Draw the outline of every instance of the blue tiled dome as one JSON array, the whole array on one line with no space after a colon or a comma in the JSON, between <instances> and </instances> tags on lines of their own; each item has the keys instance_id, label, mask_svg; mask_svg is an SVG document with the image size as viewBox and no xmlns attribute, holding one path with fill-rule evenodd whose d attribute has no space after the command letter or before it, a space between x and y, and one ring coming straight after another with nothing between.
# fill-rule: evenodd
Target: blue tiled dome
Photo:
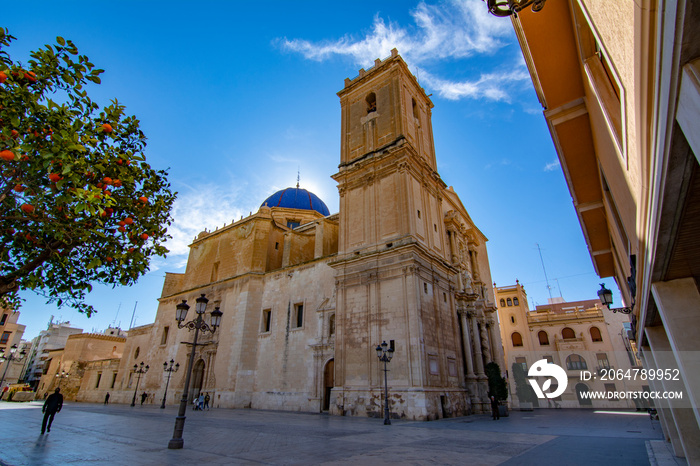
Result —
<instances>
[{"instance_id":1,"label":"blue tiled dome","mask_svg":"<svg viewBox=\"0 0 700 466\"><path fill-rule=\"evenodd\" d=\"M269 207L280 207L305 210L313 210L318 212L325 216L330 214L329 210L324 202L314 194L304 189L291 187L278 191L266 199L263 204Z\"/></svg>"}]
</instances>

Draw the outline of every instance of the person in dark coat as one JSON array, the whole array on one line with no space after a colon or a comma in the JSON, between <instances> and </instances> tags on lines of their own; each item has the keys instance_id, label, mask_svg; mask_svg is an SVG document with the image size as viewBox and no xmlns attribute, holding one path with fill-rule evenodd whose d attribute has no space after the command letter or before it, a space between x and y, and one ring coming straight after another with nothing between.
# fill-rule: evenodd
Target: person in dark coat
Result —
<instances>
[{"instance_id":1,"label":"person in dark coat","mask_svg":"<svg viewBox=\"0 0 700 466\"><path fill-rule=\"evenodd\" d=\"M61 411L63 403L63 396L60 392L60 388L56 388L54 393L48 396L43 406L42 411L44 415L42 423L41 434L43 435L47 430L49 433L55 414Z\"/></svg>"},{"instance_id":2,"label":"person in dark coat","mask_svg":"<svg viewBox=\"0 0 700 466\"><path fill-rule=\"evenodd\" d=\"M499 409L499 405L498 400L494 397L496 396L491 396L491 405L493 420L499 420L500 418Z\"/></svg>"},{"instance_id":3,"label":"person in dark coat","mask_svg":"<svg viewBox=\"0 0 700 466\"><path fill-rule=\"evenodd\" d=\"M105 405L108 404L110 396L110 394L108 393L106 393L104 403Z\"/></svg>"},{"instance_id":4,"label":"person in dark coat","mask_svg":"<svg viewBox=\"0 0 700 466\"><path fill-rule=\"evenodd\" d=\"M148 395L147 392L143 392L141 396L141 405L143 405Z\"/></svg>"}]
</instances>

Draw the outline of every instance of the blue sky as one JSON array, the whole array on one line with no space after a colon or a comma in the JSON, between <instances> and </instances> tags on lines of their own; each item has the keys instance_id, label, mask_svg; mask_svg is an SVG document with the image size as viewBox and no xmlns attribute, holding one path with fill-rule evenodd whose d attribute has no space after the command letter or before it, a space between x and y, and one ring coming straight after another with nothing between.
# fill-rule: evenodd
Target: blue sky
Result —
<instances>
[{"instance_id":1,"label":"blue sky","mask_svg":"<svg viewBox=\"0 0 700 466\"><path fill-rule=\"evenodd\" d=\"M434 102L433 126L439 174L460 196L474 221L487 237L492 276L497 285L524 284L532 305L546 303L549 296L536 243L540 244L553 296L574 300L594 298L598 283L557 157L509 20L488 16L483 0L423 1L375 1L345 3L321 1L196 2L34 2L29 6L15 1L3 6L2 25L18 38L9 51L14 59L28 60L29 51L55 41L56 35L71 39L97 67L105 69L101 84L87 90L102 105L115 98L139 119L148 138L147 157L153 168L169 168L171 185L177 193L168 259L155 261L150 272L131 288L96 287L88 299L99 311L90 320L71 309L45 305L43 298L27 293L19 322L27 326L24 338L33 338L53 316L90 332L115 324L128 328L135 309L135 326L153 322L165 272L183 272L189 243L200 230L222 226L254 212L271 193L295 184L299 169L302 186L322 198L332 212L338 212L338 193L331 175L338 171L340 141L340 107L337 95L346 77L355 77L361 67L370 68L375 58L386 58L395 46ZM607 288L618 291L612 280L606 279Z\"/></svg>"}]
</instances>

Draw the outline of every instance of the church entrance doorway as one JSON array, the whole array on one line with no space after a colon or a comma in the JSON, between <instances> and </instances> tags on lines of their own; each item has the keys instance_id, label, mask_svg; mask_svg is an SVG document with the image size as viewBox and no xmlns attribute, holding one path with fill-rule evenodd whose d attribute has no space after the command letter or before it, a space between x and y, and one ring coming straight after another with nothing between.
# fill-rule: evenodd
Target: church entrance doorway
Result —
<instances>
[{"instance_id":1,"label":"church entrance doorway","mask_svg":"<svg viewBox=\"0 0 700 466\"><path fill-rule=\"evenodd\" d=\"M203 360L199 359L194 365L193 371L192 375L193 379L191 387L192 387L191 393L190 400L194 400L194 398L198 397L203 388L204 374L205 364Z\"/></svg>"},{"instance_id":2,"label":"church entrance doorway","mask_svg":"<svg viewBox=\"0 0 700 466\"><path fill-rule=\"evenodd\" d=\"M330 359L326 364L324 371L324 382L323 411L328 411L330 407L331 390L334 386L334 359Z\"/></svg>"}]
</instances>

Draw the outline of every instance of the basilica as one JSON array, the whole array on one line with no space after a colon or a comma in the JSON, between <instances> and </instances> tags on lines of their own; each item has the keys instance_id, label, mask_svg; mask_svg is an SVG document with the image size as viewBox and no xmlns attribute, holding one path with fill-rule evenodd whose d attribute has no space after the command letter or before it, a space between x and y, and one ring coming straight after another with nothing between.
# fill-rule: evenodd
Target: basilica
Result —
<instances>
[{"instance_id":1,"label":"basilica","mask_svg":"<svg viewBox=\"0 0 700 466\"><path fill-rule=\"evenodd\" d=\"M395 49L390 56L345 82L341 92L341 147L338 173L331 175L339 187L339 212L331 214L323 201L298 185L277 192L262 201L257 212L232 224L199 234L192 243L185 273L167 273L154 323L130 329L118 367L110 374L86 371L78 401L102 401L108 391L114 401L129 402L136 389L163 399L168 379L167 404L177 404L183 392L190 353L195 351L189 397L207 392L213 407L283 410L377 417L383 416L384 367L377 357L376 347L384 341L394 350L387 377L391 418L426 420L488 411L486 363L497 362L504 372L503 353L484 234L476 227L455 191L444 183L437 171L431 119L432 103ZM223 314L218 329L199 333L197 345L192 347L194 332L178 326L175 308L185 300L191 307L187 320L196 319L195 300L203 295L209 300L203 318L208 322L215 308ZM165 361L179 362L181 370L170 374L160 369ZM134 372L134 366L144 362L152 368L143 375Z\"/></svg>"}]
</instances>

